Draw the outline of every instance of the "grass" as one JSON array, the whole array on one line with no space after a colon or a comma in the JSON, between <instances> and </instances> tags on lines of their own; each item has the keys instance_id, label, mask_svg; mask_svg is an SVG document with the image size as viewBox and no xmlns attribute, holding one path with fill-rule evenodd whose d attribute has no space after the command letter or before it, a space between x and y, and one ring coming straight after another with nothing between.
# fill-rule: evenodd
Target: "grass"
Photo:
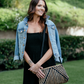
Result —
<instances>
[{"instance_id":1,"label":"grass","mask_svg":"<svg viewBox=\"0 0 84 84\"><path fill-rule=\"evenodd\" d=\"M68 75L69 75L69 81L65 84L84 84L84 60L79 60L77 61L72 61L64 63L64 66L66 70Z\"/></svg>"},{"instance_id":2,"label":"grass","mask_svg":"<svg viewBox=\"0 0 84 84\"><path fill-rule=\"evenodd\" d=\"M65 84L84 84L84 60L78 60L76 61L72 61L63 63L64 66L66 70L68 75L69 75L69 81ZM23 69L18 69L20 70L16 70L8 71L0 72L0 84L22 84L23 78Z\"/></svg>"},{"instance_id":3,"label":"grass","mask_svg":"<svg viewBox=\"0 0 84 84\"><path fill-rule=\"evenodd\" d=\"M21 70L16 70L8 71L0 72L0 84L22 84L23 76L23 69L19 69Z\"/></svg>"}]
</instances>

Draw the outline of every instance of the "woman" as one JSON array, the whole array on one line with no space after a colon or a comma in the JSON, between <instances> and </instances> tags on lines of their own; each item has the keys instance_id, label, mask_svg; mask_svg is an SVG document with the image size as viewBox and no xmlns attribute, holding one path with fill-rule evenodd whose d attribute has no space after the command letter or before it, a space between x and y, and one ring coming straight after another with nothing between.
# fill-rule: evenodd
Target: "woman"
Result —
<instances>
[{"instance_id":1,"label":"woman","mask_svg":"<svg viewBox=\"0 0 84 84\"><path fill-rule=\"evenodd\" d=\"M59 61L59 57L60 57L62 62L61 53L61 51L59 37L55 24L50 20L48 18L46 15L46 13L48 10L45 0L31 0L30 5L28 11L29 16L25 17L24 20L19 23L17 27L16 37L15 52L14 60L23 60L23 56L25 60L24 63L24 71L23 84L39 84L38 79L39 78L44 78L45 76L45 75L41 70L42 68L50 66L55 65L55 62L58 61ZM45 39L43 51L43 55L42 58L40 58L41 52L42 41L44 28L45 28L45 23L47 26L45 34Z\"/></svg>"}]
</instances>

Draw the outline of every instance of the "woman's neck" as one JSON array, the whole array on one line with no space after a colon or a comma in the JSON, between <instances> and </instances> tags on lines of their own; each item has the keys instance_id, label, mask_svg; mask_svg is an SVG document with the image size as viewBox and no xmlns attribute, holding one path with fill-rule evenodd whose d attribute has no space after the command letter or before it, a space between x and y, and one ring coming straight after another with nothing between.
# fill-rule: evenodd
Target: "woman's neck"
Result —
<instances>
[{"instance_id":1,"label":"woman's neck","mask_svg":"<svg viewBox=\"0 0 84 84\"><path fill-rule=\"evenodd\" d=\"M41 16L34 15L32 22L36 24L39 23L40 17Z\"/></svg>"}]
</instances>

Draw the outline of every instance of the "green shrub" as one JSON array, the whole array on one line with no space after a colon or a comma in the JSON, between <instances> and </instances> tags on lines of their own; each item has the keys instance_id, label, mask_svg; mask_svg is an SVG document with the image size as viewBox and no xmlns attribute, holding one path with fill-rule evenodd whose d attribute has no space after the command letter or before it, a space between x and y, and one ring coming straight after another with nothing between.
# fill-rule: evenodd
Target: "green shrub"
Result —
<instances>
[{"instance_id":1,"label":"green shrub","mask_svg":"<svg viewBox=\"0 0 84 84\"><path fill-rule=\"evenodd\" d=\"M71 27L75 26L84 27L84 17L83 19L84 11L83 12L84 7L83 0L72 0L74 1L68 0L46 0L48 6L48 10L49 9L47 14L49 15L51 20L56 24L57 28L64 28ZM2 3L6 1L7 2L6 5L9 1L10 3L8 5L8 9L6 8L4 9L0 8L0 28L1 32L3 29L3 31L8 30L16 30L17 26L16 26L18 23L20 21L26 16L29 4L31 0L0 0L1 3L0 4L4 4ZM12 9L15 8L15 10ZM17 9L18 7L18 11ZM13 5L10 5L11 4Z\"/></svg>"},{"instance_id":2,"label":"green shrub","mask_svg":"<svg viewBox=\"0 0 84 84\"><path fill-rule=\"evenodd\" d=\"M18 7L20 4L20 0L0 0L0 7Z\"/></svg>"},{"instance_id":3,"label":"green shrub","mask_svg":"<svg viewBox=\"0 0 84 84\"><path fill-rule=\"evenodd\" d=\"M18 23L24 19L22 18L26 16L24 11L23 10L19 10L15 8L11 9L12 10L5 8L7 9L1 8L0 9L0 31L12 30L16 30L17 26Z\"/></svg>"},{"instance_id":4,"label":"green shrub","mask_svg":"<svg viewBox=\"0 0 84 84\"><path fill-rule=\"evenodd\" d=\"M83 59L84 57L84 37L82 36L67 36L63 37L60 37L61 47L62 51L62 55L64 59L64 61L71 60Z\"/></svg>"},{"instance_id":5,"label":"green shrub","mask_svg":"<svg viewBox=\"0 0 84 84\"><path fill-rule=\"evenodd\" d=\"M75 60L84 59L84 37L82 36L60 36L60 40L62 53L63 61L66 62L64 61ZM19 61L13 61L14 52L15 44L15 40L1 40L0 43L0 65L2 65L6 68L4 69L13 69L23 67L23 62Z\"/></svg>"},{"instance_id":6,"label":"green shrub","mask_svg":"<svg viewBox=\"0 0 84 84\"><path fill-rule=\"evenodd\" d=\"M22 62L20 61L13 61L14 52L15 44L15 40L3 40L1 41L0 42L0 65L3 65L5 69L15 69L20 67L21 65L22 67Z\"/></svg>"},{"instance_id":7,"label":"green shrub","mask_svg":"<svg viewBox=\"0 0 84 84\"><path fill-rule=\"evenodd\" d=\"M13 61L13 56L9 56L11 57L6 58L3 63L5 67L5 69L18 69L19 67L20 65L21 67L22 63L21 61Z\"/></svg>"},{"instance_id":8,"label":"green shrub","mask_svg":"<svg viewBox=\"0 0 84 84\"><path fill-rule=\"evenodd\" d=\"M15 42L14 40L4 40L0 41L0 58L5 58L5 56L8 57L12 55L13 55L14 50L14 46Z\"/></svg>"}]
</instances>

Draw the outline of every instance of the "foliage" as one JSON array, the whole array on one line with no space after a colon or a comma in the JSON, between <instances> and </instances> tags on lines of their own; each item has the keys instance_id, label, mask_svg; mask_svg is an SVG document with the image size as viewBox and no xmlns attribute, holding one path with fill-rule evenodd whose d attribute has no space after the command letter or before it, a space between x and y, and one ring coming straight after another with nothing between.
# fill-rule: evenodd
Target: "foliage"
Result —
<instances>
[{"instance_id":1,"label":"foliage","mask_svg":"<svg viewBox=\"0 0 84 84\"><path fill-rule=\"evenodd\" d=\"M63 36L65 37L60 37L61 44L62 54L62 55L64 59L64 61L71 60L84 59L84 37L82 36Z\"/></svg>"},{"instance_id":2,"label":"foliage","mask_svg":"<svg viewBox=\"0 0 84 84\"><path fill-rule=\"evenodd\" d=\"M1 41L0 42L0 65L3 65L4 66L3 70L4 68L7 69L14 69L19 68L20 65L21 67L22 63L21 61L13 61L14 51L15 41L13 40L3 40Z\"/></svg>"},{"instance_id":3,"label":"foliage","mask_svg":"<svg viewBox=\"0 0 84 84\"><path fill-rule=\"evenodd\" d=\"M68 0L46 0L48 6L48 10L49 9L47 14L49 15L51 20L56 24L57 28L65 28L69 27L76 26L84 27L84 17L83 19L84 11L84 3L83 5L84 0L72 0L74 1ZM31 0L21 0L23 1L17 0L0 0L1 1L3 2L6 1L8 2L11 1L11 3L7 4L10 6L7 7L8 6L4 5L8 8L1 8L0 9L0 29L1 31L8 30L16 30L18 22L20 22L27 14L28 9L29 5L29 4ZM18 4L14 6L13 7L14 2ZM2 2L1 4L3 4ZM6 4L8 3L4 3ZM10 4L12 5L10 5L9 4Z\"/></svg>"},{"instance_id":4,"label":"foliage","mask_svg":"<svg viewBox=\"0 0 84 84\"><path fill-rule=\"evenodd\" d=\"M6 8L11 7L19 7L20 3L20 0L0 0L0 7L8 7Z\"/></svg>"},{"instance_id":5,"label":"foliage","mask_svg":"<svg viewBox=\"0 0 84 84\"><path fill-rule=\"evenodd\" d=\"M62 53L63 61L66 62L64 61L75 60L84 59L84 37L82 36L66 36L62 37L64 36L60 36L60 40ZM1 41L0 42L0 65L4 65L5 69L10 69L21 68L19 67L23 66L23 62L19 61L13 61L14 52L15 44L15 40L3 40Z\"/></svg>"},{"instance_id":6,"label":"foliage","mask_svg":"<svg viewBox=\"0 0 84 84\"><path fill-rule=\"evenodd\" d=\"M84 25L84 18L82 18L84 13L83 11L84 7L83 3L82 3L84 0L72 0L74 1L68 0L56 0L52 1L54 0L50 1L52 0L47 0L47 3L49 8L49 12L47 13L52 17L50 18L53 22L54 21L58 28L65 28L73 26L79 26L84 27L83 23Z\"/></svg>"},{"instance_id":7,"label":"foliage","mask_svg":"<svg viewBox=\"0 0 84 84\"><path fill-rule=\"evenodd\" d=\"M15 41L13 40L1 40L0 43L0 58L5 58L5 56L10 57L8 56L13 55L14 47Z\"/></svg>"},{"instance_id":8,"label":"foliage","mask_svg":"<svg viewBox=\"0 0 84 84\"><path fill-rule=\"evenodd\" d=\"M1 31L12 30L16 30L17 26L18 23L22 20L25 15L23 10L14 9L14 8L10 10L11 9L6 9L0 8L0 29Z\"/></svg>"},{"instance_id":9,"label":"foliage","mask_svg":"<svg viewBox=\"0 0 84 84\"><path fill-rule=\"evenodd\" d=\"M22 62L20 61L13 61L13 56L9 56L11 57L5 57L5 59L0 59L0 63L1 61L0 65L3 65L3 69L9 70L12 69L17 69L21 67L19 66L23 66Z\"/></svg>"}]
</instances>

